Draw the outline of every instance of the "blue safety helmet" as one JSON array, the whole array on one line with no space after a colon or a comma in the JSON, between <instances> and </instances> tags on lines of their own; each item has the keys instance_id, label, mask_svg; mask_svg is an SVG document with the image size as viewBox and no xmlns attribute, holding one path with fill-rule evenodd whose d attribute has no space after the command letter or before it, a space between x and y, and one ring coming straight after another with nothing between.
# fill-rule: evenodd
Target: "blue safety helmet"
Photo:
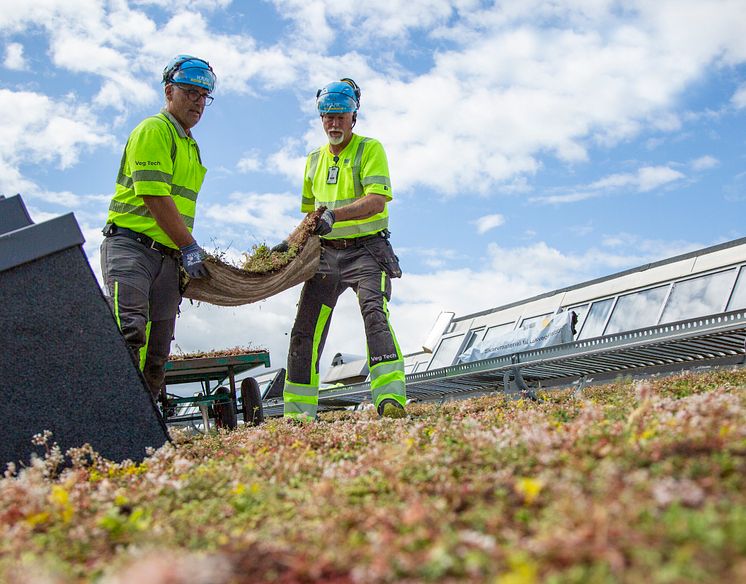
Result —
<instances>
[{"instance_id":1,"label":"blue safety helmet","mask_svg":"<svg viewBox=\"0 0 746 584\"><path fill-rule=\"evenodd\" d=\"M210 92L214 91L216 77L211 67L207 61L188 55L179 55L171 60L163 72L163 84L173 83L193 85L206 89Z\"/></svg>"},{"instance_id":2,"label":"blue safety helmet","mask_svg":"<svg viewBox=\"0 0 746 584\"><path fill-rule=\"evenodd\" d=\"M325 87L317 91L317 107L320 115L354 112L358 110L360 103L360 98L361 90L353 80L346 78L327 84Z\"/></svg>"}]
</instances>

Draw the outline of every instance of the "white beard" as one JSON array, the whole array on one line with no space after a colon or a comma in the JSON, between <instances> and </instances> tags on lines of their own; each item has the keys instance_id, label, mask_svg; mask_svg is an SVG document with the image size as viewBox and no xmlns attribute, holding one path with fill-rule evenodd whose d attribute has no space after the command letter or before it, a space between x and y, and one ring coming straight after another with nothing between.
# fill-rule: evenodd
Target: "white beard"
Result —
<instances>
[{"instance_id":1,"label":"white beard","mask_svg":"<svg viewBox=\"0 0 746 584\"><path fill-rule=\"evenodd\" d=\"M333 136L330 132L327 136L330 144L333 145L337 145L341 144L344 140L344 133L338 133L340 134L335 133Z\"/></svg>"}]
</instances>

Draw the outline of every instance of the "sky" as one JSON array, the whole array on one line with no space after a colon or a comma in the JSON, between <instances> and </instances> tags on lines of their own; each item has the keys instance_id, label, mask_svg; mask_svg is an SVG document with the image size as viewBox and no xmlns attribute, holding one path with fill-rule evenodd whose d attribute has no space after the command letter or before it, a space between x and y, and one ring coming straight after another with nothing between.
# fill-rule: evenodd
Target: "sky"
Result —
<instances>
[{"instance_id":1,"label":"sky","mask_svg":"<svg viewBox=\"0 0 746 584\"><path fill-rule=\"evenodd\" d=\"M35 223L73 212L87 240L83 248L99 281L101 234L124 144L132 128L163 105L162 69L175 54L191 54L209 61L218 77L215 99L193 131L208 172L198 200L194 235L202 247L236 260L255 244L280 242L301 220L300 194L305 154L326 142L315 107L316 89L342 77L351 77L363 88L356 133L381 140L388 156L393 194L389 209L392 241L405 274L394 282L390 313L403 352L418 352L441 310L462 316L746 235L746 0L525 0L494 2L471 0L259 0L255 1L205 0L18 0L0 12L0 195L20 193ZM273 368L284 366L300 286L264 301L232 309L183 301L172 352L211 351L239 346L269 349ZM365 356L364 333L355 295L348 290L337 304L321 365L322 374L336 352Z\"/></svg>"}]
</instances>

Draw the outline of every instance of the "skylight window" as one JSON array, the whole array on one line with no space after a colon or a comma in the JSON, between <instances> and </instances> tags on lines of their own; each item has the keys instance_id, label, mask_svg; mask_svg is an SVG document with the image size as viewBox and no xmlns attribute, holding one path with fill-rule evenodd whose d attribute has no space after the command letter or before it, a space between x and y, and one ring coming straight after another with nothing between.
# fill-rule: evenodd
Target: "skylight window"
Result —
<instances>
[{"instance_id":1,"label":"skylight window","mask_svg":"<svg viewBox=\"0 0 746 584\"><path fill-rule=\"evenodd\" d=\"M581 332L578 338L585 339L600 336L603 334L604 327L614 302L613 298L598 301L593 303L584 323Z\"/></svg>"},{"instance_id":2,"label":"skylight window","mask_svg":"<svg viewBox=\"0 0 746 584\"><path fill-rule=\"evenodd\" d=\"M675 283L661 318L661 323L665 323L693 318L723 311L735 278L735 269L716 273Z\"/></svg>"},{"instance_id":3,"label":"skylight window","mask_svg":"<svg viewBox=\"0 0 746 584\"><path fill-rule=\"evenodd\" d=\"M505 332L512 330L514 323L512 322L494 326L487 328L483 341L488 341Z\"/></svg>"},{"instance_id":4,"label":"skylight window","mask_svg":"<svg viewBox=\"0 0 746 584\"><path fill-rule=\"evenodd\" d=\"M619 297L605 331L606 335L647 327L657 324L662 304L665 298L670 285L660 286Z\"/></svg>"},{"instance_id":5,"label":"skylight window","mask_svg":"<svg viewBox=\"0 0 746 584\"><path fill-rule=\"evenodd\" d=\"M732 295L727 307L728 311L746 308L746 266L742 266L740 270L738 278Z\"/></svg>"},{"instance_id":6,"label":"skylight window","mask_svg":"<svg viewBox=\"0 0 746 584\"><path fill-rule=\"evenodd\" d=\"M443 338L430 363L428 370L436 369L452 365L458 353L463 341L465 334L461 334L455 336Z\"/></svg>"}]
</instances>

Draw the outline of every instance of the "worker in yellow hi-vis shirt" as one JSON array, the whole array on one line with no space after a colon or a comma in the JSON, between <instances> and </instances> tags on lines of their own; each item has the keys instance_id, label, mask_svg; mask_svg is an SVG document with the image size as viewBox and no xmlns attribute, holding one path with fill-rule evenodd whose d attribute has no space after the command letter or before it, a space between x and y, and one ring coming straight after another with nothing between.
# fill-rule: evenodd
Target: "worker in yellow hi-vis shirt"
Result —
<instances>
[{"instance_id":1,"label":"worker in yellow hi-vis shirt","mask_svg":"<svg viewBox=\"0 0 746 584\"><path fill-rule=\"evenodd\" d=\"M181 294L180 287L180 264L191 278L209 277L203 262L204 253L191 234L194 223L196 202L206 171L201 161L200 150L190 131L201 119L205 107L211 103L216 77L208 62L188 55L179 55L166 66L163 73L165 105L159 114L146 118L131 132L122 157L104 232L105 237L101 247L101 259L104 282L117 323L140 366L155 399L162 387Z\"/></svg>"},{"instance_id":2,"label":"worker in yellow hi-vis shirt","mask_svg":"<svg viewBox=\"0 0 746 584\"><path fill-rule=\"evenodd\" d=\"M373 401L379 414L386 417L404 417L406 399L403 357L389 319L388 303L391 297L391 279L402 276L398 261L388 240L388 204L392 196L387 159L381 142L352 133L360 101L360 89L352 79L343 79L327 85L317 92L317 106L329 143L310 153L306 162L302 194L301 212L311 212L322 206L326 208L319 221L317 232L321 237L322 255L318 271L303 287L295 323L292 330L284 390L284 416L298 419L314 419L317 413L319 389L319 362L337 299L348 287L356 292L364 322ZM281 250L287 246L284 241L273 249Z\"/></svg>"}]
</instances>

